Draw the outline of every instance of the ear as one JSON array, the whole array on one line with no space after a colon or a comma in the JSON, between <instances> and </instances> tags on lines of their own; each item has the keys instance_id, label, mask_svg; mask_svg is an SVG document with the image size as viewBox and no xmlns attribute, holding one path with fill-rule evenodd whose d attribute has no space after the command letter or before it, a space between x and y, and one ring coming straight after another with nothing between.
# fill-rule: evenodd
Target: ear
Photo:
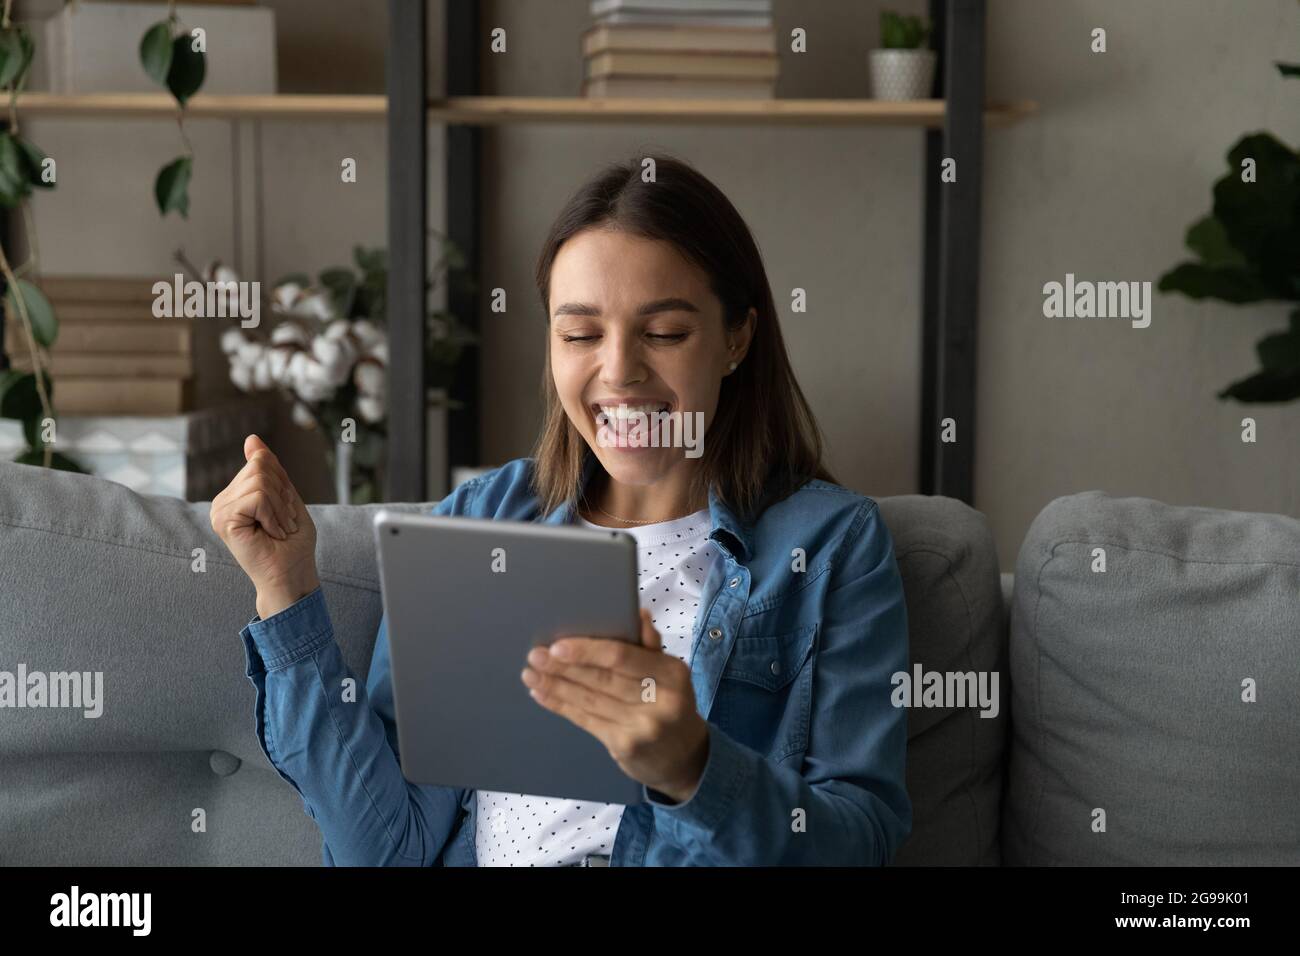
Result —
<instances>
[{"instance_id":1,"label":"ear","mask_svg":"<svg viewBox=\"0 0 1300 956\"><path fill-rule=\"evenodd\" d=\"M748 351L756 325L757 317L757 312L755 308L751 307L742 325L736 329L728 331L728 361L739 363L743 361Z\"/></svg>"}]
</instances>

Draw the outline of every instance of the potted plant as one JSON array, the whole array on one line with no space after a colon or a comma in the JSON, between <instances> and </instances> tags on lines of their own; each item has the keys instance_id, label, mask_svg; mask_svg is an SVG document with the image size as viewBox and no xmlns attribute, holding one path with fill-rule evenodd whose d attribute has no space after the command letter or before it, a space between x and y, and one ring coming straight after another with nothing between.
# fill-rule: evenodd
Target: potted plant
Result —
<instances>
[{"instance_id":1,"label":"potted plant","mask_svg":"<svg viewBox=\"0 0 1300 956\"><path fill-rule=\"evenodd\" d=\"M1262 130L1241 138L1227 153L1227 172L1214 184L1212 212L1192 224L1184 239L1197 260L1181 263L1161 276L1158 288L1164 292L1177 292L1196 300L1208 298L1235 304L1278 302L1292 307L1287 328L1265 336L1255 345L1260 368L1219 390L1218 397L1248 403L1279 403L1300 399L1300 151ZM1300 77L1300 64L1276 64L1283 77Z\"/></svg>"},{"instance_id":2,"label":"potted plant","mask_svg":"<svg viewBox=\"0 0 1300 956\"><path fill-rule=\"evenodd\" d=\"M892 11L882 11L881 16L881 48L869 52L869 66L873 98L882 100L900 101L930 98L936 68L936 52L925 47L931 33L930 23L922 17L901 15Z\"/></svg>"},{"instance_id":3,"label":"potted plant","mask_svg":"<svg viewBox=\"0 0 1300 956\"><path fill-rule=\"evenodd\" d=\"M334 474L338 502L362 504L380 500L388 421L387 251L357 247L354 251L356 270L336 267L322 271L314 284L306 274L289 275L277 282L271 294L272 310L284 319L267 335L247 335L240 327L226 330L221 345L229 360L232 382L244 392L278 390L292 402L293 421L301 427L320 431L327 439L326 454ZM426 385L430 407L455 408L460 404L445 397L464 349L476 344L476 337L446 310L426 313ZM426 286L433 288L438 273L446 273L447 280L468 283L463 256L452 242L443 238L443 254Z\"/></svg>"}]
</instances>

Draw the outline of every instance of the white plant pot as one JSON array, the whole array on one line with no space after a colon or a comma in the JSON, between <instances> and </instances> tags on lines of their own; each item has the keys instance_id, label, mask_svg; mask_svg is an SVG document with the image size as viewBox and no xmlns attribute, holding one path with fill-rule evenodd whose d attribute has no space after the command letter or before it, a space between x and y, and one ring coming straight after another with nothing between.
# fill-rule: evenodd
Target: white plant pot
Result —
<instances>
[{"instance_id":1,"label":"white plant pot","mask_svg":"<svg viewBox=\"0 0 1300 956\"><path fill-rule=\"evenodd\" d=\"M926 49L878 49L869 52L869 66L872 94L875 99L890 101L901 101L927 99L931 97L937 59L935 51Z\"/></svg>"}]
</instances>

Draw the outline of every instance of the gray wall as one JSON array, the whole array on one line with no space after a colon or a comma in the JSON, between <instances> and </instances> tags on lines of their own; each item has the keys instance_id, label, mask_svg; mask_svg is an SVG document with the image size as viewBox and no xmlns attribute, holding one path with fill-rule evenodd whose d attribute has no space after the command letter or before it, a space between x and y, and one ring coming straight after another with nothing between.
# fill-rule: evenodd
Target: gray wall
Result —
<instances>
[{"instance_id":1,"label":"gray wall","mask_svg":"<svg viewBox=\"0 0 1300 956\"><path fill-rule=\"evenodd\" d=\"M976 506L990 517L1004 570L1010 570L1028 524L1054 497L1095 488L1182 504L1300 514L1300 405L1242 407L1215 399L1217 389L1255 369L1254 341L1286 324L1282 306L1235 308L1156 294L1152 325L1138 330L1124 320L1064 321L1042 317L1042 285L1072 272L1082 280L1152 280L1184 257L1182 234L1209 207L1211 182L1223 173L1226 149L1244 132L1267 128L1289 143L1300 143L1300 81L1281 81L1271 61L1294 58L1300 7L1294 0L1148 0L1140 5L1113 0L989 0L987 86L990 99L1035 99L1042 106L1035 118L987 133L978 401ZM915 130L515 126L489 132L485 284L509 289L511 309L504 315L485 314L484 448L492 462L526 454L538 425L536 386L543 356L543 317L531 284L532 261L550 219L566 196L598 163L664 147L690 160L720 185L747 218L763 251L796 371L829 439L831 468L843 484L876 497L917 491L917 455L921 133ZM500 94L573 95L582 75L577 36L589 22L585 1L493 0L486 23L508 29L509 53L487 57L489 89ZM857 96L866 94L863 53L877 41L876 3L774 0L778 33L805 26L809 53L783 53L780 96ZM1240 442L1240 420L1248 414L1259 422L1258 444ZM789 290L808 289L809 313L789 313ZM1107 28L1108 53L1090 53L1090 30Z\"/></svg>"}]
</instances>

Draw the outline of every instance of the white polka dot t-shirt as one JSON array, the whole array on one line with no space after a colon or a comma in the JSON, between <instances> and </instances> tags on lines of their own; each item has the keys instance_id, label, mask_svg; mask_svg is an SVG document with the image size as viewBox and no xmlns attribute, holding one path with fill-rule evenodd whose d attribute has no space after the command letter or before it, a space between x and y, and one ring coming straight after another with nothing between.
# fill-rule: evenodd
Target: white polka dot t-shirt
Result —
<instances>
[{"instance_id":1,"label":"white polka dot t-shirt","mask_svg":"<svg viewBox=\"0 0 1300 956\"><path fill-rule=\"evenodd\" d=\"M578 864L588 855L610 855L624 805L576 801L478 790L475 842L479 866L533 866ZM692 636L700 599L712 563L721 556L715 544L709 539L710 513L705 509L683 518L625 529L638 543L640 607L650 610L654 626L661 636L664 650L690 665ZM609 530L578 517L581 526Z\"/></svg>"}]
</instances>

